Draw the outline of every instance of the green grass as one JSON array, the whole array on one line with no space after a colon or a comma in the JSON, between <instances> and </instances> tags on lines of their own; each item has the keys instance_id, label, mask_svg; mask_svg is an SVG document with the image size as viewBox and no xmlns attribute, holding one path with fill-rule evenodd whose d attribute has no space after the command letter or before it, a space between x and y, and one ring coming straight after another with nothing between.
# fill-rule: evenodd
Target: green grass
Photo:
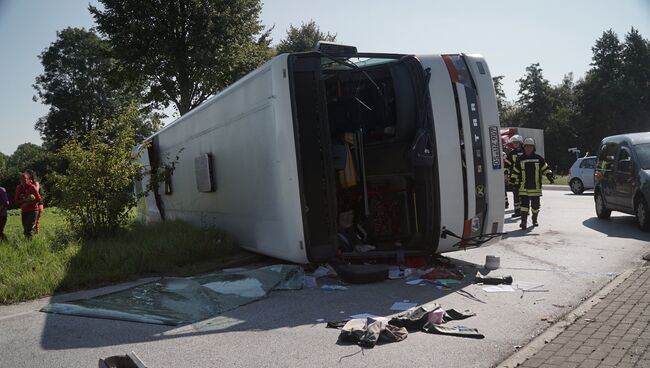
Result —
<instances>
[{"instance_id":1,"label":"green grass","mask_svg":"<svg viewBox=\"0 0 650 368\"><path fill-rule=\"evenodd\" d=\"M222 232L214 229L198 230L186 223L178 221L170 221L149 226L136 223L110 237L83 241L75 238L67 228L63 214L55 208L48 208L41 219L41 231L30 241L23 239L20 213L16 210L10 211L5 232L9 239L5 242L0 242L0 305L28 300L61 292L71 291L151 275L190 275L216 269L219 264L240 251L233 239Z\"/></svg>"},{"instance_id":2,"label":"green grass","mask_svg":"<svg viewBox=\"0 0 650 368\"><path fill-rule=\"evenodd\" d=\"M564 175L560 176L559 174L555 179L555 185L568 185L568 176ZM541 179L543 179L543 184L550 184L547 178L545 176Z\"/></svg>"}]
</instances>

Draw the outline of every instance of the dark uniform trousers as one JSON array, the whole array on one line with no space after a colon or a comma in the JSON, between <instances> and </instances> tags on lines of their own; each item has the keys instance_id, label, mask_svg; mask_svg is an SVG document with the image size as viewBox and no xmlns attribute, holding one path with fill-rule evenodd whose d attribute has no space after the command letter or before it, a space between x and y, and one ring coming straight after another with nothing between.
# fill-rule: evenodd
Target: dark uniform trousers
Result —
<instances>
[{"instance_id":1,"label":"dark uniform trousers","mask_svg":"<svg viewBox=\"0 0 650 368\"><path fill-rule=\"evenodd\" d=\"M522 217L522 228L525 224L529 213L532 212L533 222L536 226L538 214L540 210L540 198L542 194L542 182L541 177L544 176L552 177L552 172L543 157L534 153L529 156L525 155L521 156L515 163L513 172L516 176L516 181L519 187L519 193L521 202L520 209Z\"/></svg>"},{"instance_id":2,"label":"dark uniform trousers","mask_svg":"<svg viewBox=\"0 0 650 368\"><path fill-rule=\"evenodd\" d=\"M513 170L516 166L518 158L522 155L522 151L518 150L514 150L507 154L505 161L505 175L517 175ZM519 185L512 185L511 190L513 194L513 203L516 214L520 211L521 202L519 190ZM507 188L506 190L506 202L507 200Z\"/></svg>"}]
</instances>

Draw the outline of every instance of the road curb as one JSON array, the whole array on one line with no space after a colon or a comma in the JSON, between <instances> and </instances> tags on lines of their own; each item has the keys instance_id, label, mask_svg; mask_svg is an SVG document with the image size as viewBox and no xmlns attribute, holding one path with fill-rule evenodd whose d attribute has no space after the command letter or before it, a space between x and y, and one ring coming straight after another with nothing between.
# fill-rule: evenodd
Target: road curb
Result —
<instances>
[{"instance_id":1,"label":"road curb","mask_svg":"<svg viewBox=\"0 0 650 368\"><path fill-rule=\"evenodd\" d=\"M542 349L545 345L556 337L599 302L612 291L625 281L637 269L631 269L623 272L590 298L581 304L539 335L533 339L525 346L496 366L496 368L511 368L516 367Z\"/></svg>"}]
</instances>

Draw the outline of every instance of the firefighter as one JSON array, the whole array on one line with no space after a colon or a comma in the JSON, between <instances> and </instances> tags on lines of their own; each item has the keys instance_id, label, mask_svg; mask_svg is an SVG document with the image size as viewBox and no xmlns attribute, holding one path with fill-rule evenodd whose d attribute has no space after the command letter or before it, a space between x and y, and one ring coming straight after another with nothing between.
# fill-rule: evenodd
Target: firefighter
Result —
<instances>
[{"instance_id":1,"label":"firefighter","mask_svg":"<svg viewBox=\"0 0 650 368\"><path fill-rule=\"evenodd\" d=\"M523 154L522 144L524 139L519 135L513 135L509 140L509 145L511 148L508 153L507 151L504 168L504 174L508 182L512 182L511 178L513 174L512 169L520 156ZM520 205L520 196L518 188L515 184L511 187L513 194L513 199L514 213L512 214L512 218L521 216Z\"/></svg>"},{"instance_id":2,"label":"firefighter","mask_svg":"<svg viewBox=\"0 0 650 368\"><path fill-rule=\"evenodd\" d=\"M524 151L523 155L518 158L513 168L512 172L514 176L514 184L519 187L519 194L521 201L521 221L520 228L524 229L527 228L527 220L529 212L532 212L532 218L533 226L538 226L538 216L540 208L540 198L542 195L542 175L546 175L552 185L554 182L553 173L543 157L535 153L535 143L533 138L527 137L523 143Z\"/></svg>"}]
</instances>

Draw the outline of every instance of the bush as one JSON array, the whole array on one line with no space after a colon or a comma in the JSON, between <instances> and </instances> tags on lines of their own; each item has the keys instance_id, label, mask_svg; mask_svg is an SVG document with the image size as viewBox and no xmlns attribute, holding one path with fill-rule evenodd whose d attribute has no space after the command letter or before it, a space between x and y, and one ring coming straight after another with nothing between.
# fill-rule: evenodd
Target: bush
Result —
<instances>
[{"instance_id":1,"label":"bush","mask_svg":"<svg viewBox=\"0 0 650 368\"><path fill-rule=\"evenodd\" d=\"M133 188L133 179L142 174L142 166L135 160L140 153L133 154L132 150L136 143L133 121L138 119L138 111L133 107L122 114L108 121L99 128L94 129L86 136L84 142L72 141L61 148L57 155L69 164L64 174L54 174L54 180L61 197L58 205L64 212L72 228L84 237L96 237L103 234L109 234L129 223L130 209L136 205L136 198Z\"/></svg>"}]
</instances>

